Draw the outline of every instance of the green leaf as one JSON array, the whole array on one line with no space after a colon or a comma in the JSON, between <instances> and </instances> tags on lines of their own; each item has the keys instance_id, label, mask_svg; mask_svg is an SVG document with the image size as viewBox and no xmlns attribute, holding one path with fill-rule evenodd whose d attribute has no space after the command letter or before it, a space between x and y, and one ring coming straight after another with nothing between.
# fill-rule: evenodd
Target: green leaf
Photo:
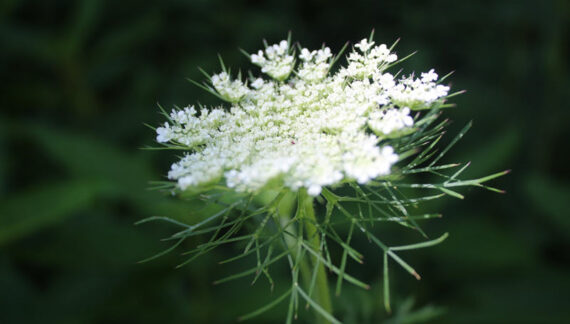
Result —
<instances>
[{"instance_id":1,"label":"green leaf","mask_svg":"<svg viewBox=\"0 0 570 324\"><path fill-rule=\"evenodd\" d=\"M33 189L7 197L0 204L0 245L26 236L57 223L89 207L97 197L108 193L112 190L107 182L84 180L86 181L67 181L40 188Z\"/></svg>"},{"instance_id":2,"label":"green leaf","mask_svg":"<svg viewBox=\"0 0 570 324\"><path fill-rule=\"evenodd\" d=\"M570 230L570 219L569 215L570 207L570 186L567 184L542 174L534 174L527 177L525 181L524 189L529 202L544 216L551 222L557 226L566 233Z\"/></svg>"}]
</instances>

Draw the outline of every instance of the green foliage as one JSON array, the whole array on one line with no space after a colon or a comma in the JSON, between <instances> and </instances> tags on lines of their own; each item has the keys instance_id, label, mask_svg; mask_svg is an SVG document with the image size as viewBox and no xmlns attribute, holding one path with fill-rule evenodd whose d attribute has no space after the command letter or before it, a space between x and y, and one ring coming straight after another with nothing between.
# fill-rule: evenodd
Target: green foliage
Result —
<instances>
[{"instance_id":1,"label":"green foliage","mask_svg":"<svg viewBox=\"0 0 570 324\"><path fill-rule=\"evenodd\" d=\"M106 190L105 185L101 183L97 183L86 181L67 181L57 184L53 184L46 188L34 189L11 198L9 202L1 206L0 212L3 216L0 220L0 246L7 243L22 236L29 235L43 228L51 225L60 223L68 217L79 211L83 210L92 203L96 197Z\"/></svg>"}]
</instances>

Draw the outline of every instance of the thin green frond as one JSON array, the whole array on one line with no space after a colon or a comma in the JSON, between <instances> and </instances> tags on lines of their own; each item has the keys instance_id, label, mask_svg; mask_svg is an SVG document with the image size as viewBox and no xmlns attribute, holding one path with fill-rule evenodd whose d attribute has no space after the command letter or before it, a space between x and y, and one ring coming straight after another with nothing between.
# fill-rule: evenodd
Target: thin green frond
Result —
<instances>
[{"instance_id":1,"label":"thin green frond","mask_svg":"<svg viewBox=\"0 0 570 324\"><path fill-rule=\"evenodd\" d=\"M429 247L442 243L449 235L448 233L444 233L443 235L436 239L419 243L401 246L398 246L390 247L389 250L394 251L411 250Z\"/></svg>"},{"instance_id":2,"label":"thin green frond","mask_svg":"<svg viewBox=\"0 0 570 324\"><path fill-rule=\"evenodd\" d=\"M389 282L388 261L387 253L385 251L383 254L383 294L384 304L385 310L389 313L391 313L390 299Z\"/></svg>"},{"instance_id":3,"label":"thin green frond","mask_svg":"<svg viewBox=\"0 0 570 324\"><path fill-rule=\"evenodd\" d=\"M296 286L296 289L303 298L320 314L324 317L330 322L334 324L343 324L335 318L329 313L326 311L317 303L306 294L300 287Z\"/></svg>"},{"instance_id":4,"label":"thin green frond","mask_svg":"<svg viewBox=\"0 0 570 324\"><path fill-rule=\"evenodd\" d=\"M158 221L163 221L168 222L185 228L189 228L192 227L188 225L181 222L168 217L160 216L152 216L138 221L133 224L138 225L140 225L148 222L155 221L160 220Z\"/></svg>"},{"instance_id":5,"label":"thin green frond","mask_svg":"<svg viewBox=\"0 0 570 324\"><path fill-rule=\"evenodd\" d=\"M351 276L345 273L341 273L340 269L327 261L318 253L311 248L311 247L304 243L302 243L303 246L307 251L318 259L329 269L333 272L340 276L345 280L359 287L366 289L370 289L370 286Z\"/></svg>"},{"instance_id":6,"label":"thin green frond","mask_svg":"<svg viewBox=\"0 0 570 324\"><path fill-rule=\"evenodd\" d=\"M227 70L222 58L222 56L218 53L217 57L218 57L219 62L223 72L227 73Z\"/></svg>"},{"instance_id":7,"label":"thin green frond","mask_svg":"<svg viewBox=\"0 0 570 324\"><path fill-rule=\"evenodd\" d=\"M469 180L457 181L449 183L444 184L445 187L469 186L479 186L480 184L494 179L505 175L511 172L511 170L507 170L500 172L484 177L476 179Z\"/></svg>"},{"instance_id":8,"label":"thin green frond","mask_svg":"<svg viewBox=\"0 0 570 324\"><path fill-rule=\"evenodd\" d=\"M177 241L177 242L170 247L161 252L154 255L148 258L147 258L137 262L139 263L145 263L158 258L171 252L172 251L182 243L185 239L186 238L183 238Z\"/></svg>"},{"instance_id":9,"label":"thin green frond","mask_svg":"<svg viewBox=\"0 0 570 324\"><path fill-rule=\"evenodd\" d=\"M341 256L340 274L338 277L336 287L336 295L339 296L341 292L342 281L345 271L348 253L348 249L344 249L342 257ZM354 222L350 224L349 233L346 241L346 245L350 245L351 240L354 227Z\"/></svg>"},{"instance_id":10,"label":"thin green frond","mask_svg":"<svg viewBox=\"0 0 570 324\"><path fill-rule=\"evenodd\" d=\"M386 67L387 69L392 67L405 61L410 58L414 55L417 54L418 51L414 51L406 56L390 64Z\"/></svg>"},{"instance_id":11,"label":"thin green frond","mask_svg":"<svg viewBox=\"0 0 570 324\"><path fill-rule=\"evenodd\" d=\"M472 121L470 121L460 132L437 157L433 160L431 162L428 166L433 166L438 161L463 137L472 126Z\"/></svg>"},{"instance_id":12,"label":"thin green frond","mask_svg":"<svg viewBox=\"0 0 570 324\"><path fill-rule=\"evenodd\" d=\"M255 317L269 310L274 307L280 303L291 294L293 288L289 288L287 291L266 305L257 309L256 310L245 315L240 316L237 321L242 321L250 319Z\"/></svg>"},{"instance_id":13,"label":"thin green frond","mask_svg":"<svg viewBox=\"0 0 570 324\"><path fill-rule=\"evenodd\" d=\"M258 268L259 267L254 267L247 270L228 276L214 281L215 286L216 285L230 281L247 276L253 274L255 274ZM280 260L284 257L289 255L291 251L287 250L286 250L273 258L266 263L266 265L270 265Z\"/></svg>"}]
</instances>

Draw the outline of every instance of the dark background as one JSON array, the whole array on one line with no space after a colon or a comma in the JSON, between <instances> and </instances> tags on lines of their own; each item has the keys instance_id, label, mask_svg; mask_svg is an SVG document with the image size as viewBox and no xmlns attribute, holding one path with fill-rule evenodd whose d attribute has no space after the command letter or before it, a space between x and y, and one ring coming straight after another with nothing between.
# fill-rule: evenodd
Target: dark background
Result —
<instances>
[{"instance_id":1,"label":"dark background","mask_svg":"<svg viewBox=\"0 0 570 324\"><path fill-rule=\"evenodd\" d=\"M473 162L466 176L480 176L510 168L514 172L492 183L507 190L506 196L478 189L463 189L465 201L449 197L430 208L444 213L444 218L426 223L426 230L435 237L449 231L451 237L440 246L405 255L424 277L419 283L395 266L391 267L393 301L396 315L388 318L382 307L378 250L363 240L354 242L367 257L365 267L351 265L351 273L372 283L371 292L345 287L342 296L334 299L338 317L350 323L408 323L428 321L434 323L570 323L570 178L568 152L570 135L569 82L569 1L346 1L334 3L327 1L109 1L3 0L0 9L0 323L227 323L265 303L271 296L266 281L251 288L249 279L214 287L212 281L248 265L220 266L216 262L235 253L235 247L217 250L181 269L173 270L192 243L145 265L135 263L169 246L159 240L174 229L157 224L134 227L133 222L152 215L172 216L192 223L200 217L199 207L148 189L148 181L163 179L177 152L139 150L154 141L154 133L142 124L163 122L155 102L169 108L200 102L214 104L216 100L186 81L186 77L201 80L197 65L212 73L219 70L216 54L221 53L229 66L251 69L238 47L253 52L261 47L263 38L273 43L285 38L288 31L307 48L318 48L323 41L336 52L347 39L355 43L375 29L376 41L390 44L400 36L399 56L419 49L419 53L404 65L405 72L426 71L433 66L441 75L455 69L451 80L454 90L467 89L468 93L454 99L459 107L446 112L454 121L447 140L472 118L475 126L446 158L446 162ZM284 304L251 323L283 323ZM386 233L397 243L411 243L399 236L403 228ZM287 281L287 271L274 269L274 277ZM312 317L302 310L300 316L310 323Z\"/></svg>"}]
</instances>

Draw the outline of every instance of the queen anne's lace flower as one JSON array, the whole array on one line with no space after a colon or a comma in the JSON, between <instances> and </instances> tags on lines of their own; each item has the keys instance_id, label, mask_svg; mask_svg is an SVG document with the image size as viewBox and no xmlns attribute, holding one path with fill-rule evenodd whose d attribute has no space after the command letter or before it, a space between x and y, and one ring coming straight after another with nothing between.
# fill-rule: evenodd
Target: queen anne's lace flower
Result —
<instances>
[{"instance_id":1,"label":"queen anne's lace flower","mask_svg":"<svg viewBox=\"0 0 570 324\"><path fill-rule=\"evenodd\" d=\"M293 69L294 63L294 56L290 54L288 41L284 40L277 44L273 45L266 48L265 51L259 50L257 54L251 54L251 63L261 66L262 72L277 80L282 81L286 79L289 76Z\"/></svg>"},{"instance_id":2,"label":"queen anne's lace flower","mask_svg":"<svg viewBox=\"0 0 570 324\"><path fill-rule=\"evenodd\" d=\"M387 135L393 132L413 125L413 120L411 116L409 116L410 110L408 107L401 109L390 109L381 111L379 110L370 113L368 123L369 126L374 132Z\"/></svg>"},{"instance_id":3,"label":"queen anne's lace flower","mask_svg":"<svg viewBox=\"0 0 570 324\"><path fill-rule=\"evenodd\" d=\"M241 98L242 98L249 92L249 88L245 86L241 80L230 80L230 76L226 72L223 72L212 76L211 79L212 84L221 97L230 102L235 103L239 102Z\"/></svg>"},{"instance_id":4,"label":"queen anne's lace flower","mask_svg":"<svg viewBox=\"0 0 570 324\"><path fill-rule=\"evenodd\" d=\"M296 62L288 41L282 41L250 56L251 62L259 66L269 79L258 78L250 80L249 88L242 80L232 80L225 71L211 77L212 86L219 95L232 105L228 108L197 109L193 106L171 112L167 123L157 129L157 141L161 143L173 143L187 148L188 152L181 160L173 164L168 175L183 190L221 182L239 192L255 192L275 181L292 190L306 188L311 196L319 195L323 186L330 186L346 181L355 181L361 184L390 173L391 166L398 160L397 152L383 140L403 130L413 131L414 120L410 115L411 110L424 109L442 101L449 91L449 87L437 84L437 76L432 69L418 78L411 76L396 80L393 75L383 71L398 58L384 45L374 46L374 42L362 40L348 56L348 65L329 75L333 57L328 47L313 51L303 48L298 56L300 63L298 69L292 74Z\"/></svg>"}]
</instances>

